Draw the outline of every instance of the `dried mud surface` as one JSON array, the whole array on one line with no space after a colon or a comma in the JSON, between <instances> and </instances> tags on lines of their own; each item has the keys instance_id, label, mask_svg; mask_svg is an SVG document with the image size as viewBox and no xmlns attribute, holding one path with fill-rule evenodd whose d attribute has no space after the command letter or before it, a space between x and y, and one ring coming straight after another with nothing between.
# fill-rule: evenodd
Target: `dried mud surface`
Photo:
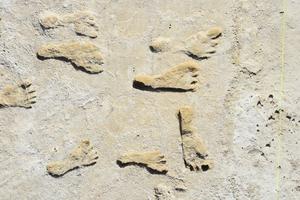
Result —
<instances>
[{"instance_id":1,"label":"dried mud surface","mask_svg":"<svg viewBox=\"0 0 300 200\"><path fill-rule=\"evenodd\" d=\"M300 153L299 148L300 102L300 62L298 53L300 48L300 2L296 0L287 1L286 9L282 9L281 0L119 0L0 0L0 94L2 100L0 108L0 199L49 200L65 199L138 200L170 199L193 200L205 199L218 200L265 200L275 199L300 200ZM191 106L194 110L193 125L209 152L209 159L213 160L213 167L208 170L191 171L184 163L178 111L183 106ZM137 75L158 75L183 62L195 62L200 65L197 77L181 80L185 85L197 78L197 90L189 91L136 89L132 84ZM83 63L83 67L97 65L97 73L89 73L72 65L72 58L67 54L60 54L66 58L52 59L42 59L36 54L42 45L72 41L93 44L101 54L101 63L93 54L85 53L89 57L76 52L76 62ZM63 161L69 154L72 161L79 159L71 153L81 141L90 141L97 153L98 160L90 166L80 167L86 162L76 161L77 168L59 177L53 177L47 171L47 165L53 161ZM134 165L120 167L115 161L128 152L146 152L160 151L168 167L168 173L152 173L142 167ZM216 39L209 31L213 27L219 27L223 34ZM45 22L41 26L41 17L53 12ZM282 30L285 30L285 48L282 49ZM286 18L286 27L282 29L282 16ZM280 60L284 49L285 61ZM23 87L24 83L31 83L30 87ZM150 46L156 45L156 53ZM168 85L169 78L162 85ZM282 62L286 67L281 70Z\"/></svg>"}]
</instances>

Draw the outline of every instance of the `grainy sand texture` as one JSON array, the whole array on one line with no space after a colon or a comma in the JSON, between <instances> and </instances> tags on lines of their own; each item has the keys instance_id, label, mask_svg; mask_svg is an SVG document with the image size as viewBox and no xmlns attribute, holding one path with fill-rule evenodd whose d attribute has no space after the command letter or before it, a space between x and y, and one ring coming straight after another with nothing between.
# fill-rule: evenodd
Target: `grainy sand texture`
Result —
<instances>
[{"instance_id":1,"label":"grainy sand texture","mask_svg":"<svg viewBox=\"0 0 300 200\"><path fill-rule=\"evenodd\" d=\"M300 41L300 0L0 0L0 200L232 200L300 200L300 61L299 57Z\"/></svg>"}]
</instances>

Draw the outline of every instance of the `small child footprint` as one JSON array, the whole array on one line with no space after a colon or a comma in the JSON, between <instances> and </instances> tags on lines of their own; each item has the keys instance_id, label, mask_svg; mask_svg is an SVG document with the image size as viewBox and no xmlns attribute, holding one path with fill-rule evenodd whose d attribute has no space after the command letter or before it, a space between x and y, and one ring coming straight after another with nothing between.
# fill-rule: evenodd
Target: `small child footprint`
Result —
<instances>
[{"instance_id":1,"label":"small child footprint","mask_svg":"<svg viewBox=\"0 0 300 200\"><path fill-rule=\"evenodd\" d=\"M74 13L63 15L59 15L55 13L50 12L46 12L41 15L39 19L39 21L41 25L44 29L51 29L56 28L60 26L66 26L72 24L74 24L74 31L79 35L87 36L91 38L96 38L98 34L98 26L96 23L96 21L93 13L88 11L79 11Z\"/></svg>"},{"instance_id":2,"label":"small child footprint","mask_svg":"<svg viewBox=\"0 0 300 200\"><path fill-rule=\"evenodd\" d=\"M182 91L195 91L198 87L198 78L197 80L199 69L199 64L195 62L191 61L189 61L177 65L157 75L137 75L134 80L133 85L135 88L142 89L149 88L149 87L155 90L159 90Z\"/></svg>"},{"instance_id":3,"label":"small child footprint","mask_svg":"<svg viewBox=\"0 0 300 200\"><path fill-rule=\"evenodd\" d=\"M187 55L195 59L201 59L210 58L215 52L216 54L216 47L219 43L219 39L218 39L221 35L223 30L219 27L214 27L205 32L201 31L191 36L184 41L184 45L182 49L183 52Z\"/></svg>"},{"instance_id":4,"label":"small child footprint","mask_svg":"<svg viewBox=\"0 0 300 200\"><path fill-rule=\"evenodd\" d=\"M125 166L132 164L139 165L146 167L150 172L157 173L161 173L165 174L168 170L166 162L165 156L160 153L160 151L150 151L146 152L134 152L125 154L120 157L117 161L118 165L122 167Z\"/></svg>"},{"instance_id":5,"label":"small child footprint","mask_svg":"<svg viewBox=\"0 0 300 200\"><path fill-rule=\"evenodd\" d=\"M206 171L214 166L213 165L213 161L210 159L208 159L208 155L207 148L204 143L203 139L197 133L197 129L193 126L194 116L194 112L192 108L188 106L185 106L180 108L178 113L180 126L181 137L182 141L183 157L186 167L189 167L191 171L200 171L198 170Z\"/></svg>"},{"instance_id":6,"label":"small child footprint","mask_svg":"<svg viewBox=\"0 0 300 200\"><path fill-rule=\"evenodd\" d=\"M38 50L37 54L39 59L53 59L66 60L70 62L78 68L88 73L99 73L103 71L102 66L103 62L103 58L99 49L99 48L92 43L87 41L67 41L63 42L52 42L41 46Z\"/></svg>"},{"instance_id":7,"label":"small child footprint","mask_svg":"<svg viewBox=\"0 0 300 200\"><path fill-rule=\"evenodd\" d=\"M201 31L195 34L194 34L186 39L180 41L169 38L163 37L154 38L151 43L150 46L150 50L155 53L162 52L173 51L178 52L182 52L191 57L194 59L199 60L209 58L215 53L216 53L216 47L219 43L219 38L222 34L223 30L219 27L213 27L206 31Z\"/></svg>"},{"instance_id":8,"label":"small child footprint","mask_svg":"<svg viewBox=\"0 0 300 200\"><path fill-rule=\"evenodd\" d=\"M97 151L94 150L92 145L91 145L89 140L84 140L80 142L79 146L74 149L66 158L60 161L56 161L50 162L47 166L47 170L49 174L55 177L63 176L63 175L72 170L83 166L89 166L95 164L97 159L98 159Z\"/></svg>"},{"instance_id":9,"label":"small child footprint","mask_svg":"<svg viewBox=\"0 0 300 200\"><path fill-rule=\"evenodd\" d=\"M0 93L0 107L18 107L31 108L32 106L35 102L36 97L35 90L30 89L31 83L29 82L24 82L16 86L10 85L5 86L3 90Z\"/></svg>"}]
</instances>

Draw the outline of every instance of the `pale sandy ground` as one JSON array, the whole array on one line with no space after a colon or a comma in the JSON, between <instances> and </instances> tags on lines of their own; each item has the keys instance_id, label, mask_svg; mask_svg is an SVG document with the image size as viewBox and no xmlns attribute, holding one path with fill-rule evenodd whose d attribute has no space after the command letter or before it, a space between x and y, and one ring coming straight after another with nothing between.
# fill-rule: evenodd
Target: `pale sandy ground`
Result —
<instances>
[{"instance_id":1,"label":"pale sandy ground","mask_svg":"<svg viewBox=\"0 0 300 200\"><path fill-rule=\"evenodd\" d=\"M300 153L299 148L300 100L300 62L299 58L300 34L299 0L287 0L284 84L284 96L280 96L281 36L281 0L118 0L0 0L0 66L1 88L6 84L15 84L22 80L31 79L38 95L37 102L32 109L16 108L0 108L0 199L7 200L27 199L34 200L80 199L123 200L143 200L154 199L154 187L160 183L174 188L179 182L171 176L181 178L188 189L184 192L175 192L176 198L185 200L216 199L226 200L237 199L266 200L275 199L300 200ZM132 88L132 81L135 75L142 73L154 74L191 58L181 53L171 52L154 54L148 49L151 39L160 36L180 39L215 25L223 27L224 32L216 53L210 59L198 61L201 65L201 84L198 91L184 93L143 91ZM105 59L104 72L92 75L75 69L69 63L57 60L38 60L36 54L38 47L48 42L67 40L89 40L99 47ZM183 163L178 120L176 114L181 105L192 105L197 113L197 127L206 144L216 167L206 172L193 172L186 168ZM46 10L62 14L74 12L79 10L89 10L96 13L99 26L99 36L95 39L79 36L69 26L44 31L38 23L38 15ZM71 171L58 179L48 175L46 168L48 162L62 158L83 139L90 139L99 153L99 159L95 165ZM133 150L142 151L159 149L167 158L170 176L151 174L143 168L132 166L121 168L115 163L120 154ZM280 193L275 192L278 178ZM284 109L279 116L274 111ZM278 159L281 168L276 170ZM284 134L278 139L279 132Z\"/></svg>"}]
</instances>

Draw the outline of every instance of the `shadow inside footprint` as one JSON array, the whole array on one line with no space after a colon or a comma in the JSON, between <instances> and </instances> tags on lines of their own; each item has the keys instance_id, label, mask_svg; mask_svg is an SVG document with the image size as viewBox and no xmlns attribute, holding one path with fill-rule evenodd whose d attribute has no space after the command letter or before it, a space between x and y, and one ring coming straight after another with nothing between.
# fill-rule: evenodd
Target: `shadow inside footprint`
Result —
<instances>
[{"instance_id":1,"label":"shadow inside footprint","mask_svg":"<svg viewBox=\"0 0 300 200\"><path fill-rule=\"evenodd\" d=\"M185 51L184 53L188 56L192 58L193 59L201 61L202 60L206 60L210 57L206 56L201 56L201 57L196 55L189 51Z\"/></svg>"},{"instance_id":2,"label":"shadow inside footprint","mask_svg":"<svg viewBox=\"0 0 300 200\"><path fill-rule=\"evenodd\" d=\"M41 56L37 54L37 58L40 60L44 61L45 60L55 59L61 61L69 63L77 70L85 72L92 75L97 74L102 72L92 72L87 70L83 67L78 66L74 64L71 60L66 58L67 57L58 57L52 58L52 57L50 58Z\"/></svg>"},{"instance_id":3,"label":"shadow inside footprint","mask_svg":"<svg viewBox=\"0 0 300 200\"><path fill-rule=\"evenodd\" d=\"M179 92L181 93L186 92L193 91L193 89L188 90L179 88L157 88L155 89L149 86L147 86L142 83L138 81L133 81L133 88L145 91L158 92Z\"/></svg>"},{"instance_id":4,"label":"shadow inside footprint","mask_svg":"<svg viewBox=\"0 0 300 200\"><path fill-rule=\"evenodd\" d=\"M72 171L76 169L78 169L81 167L77 166L68 170L62 174L56 174L49 172L47 173L50 175L55 178L59 178ZM96 164L96 161L89 164L83 165L82 164L83 167L92 166Z\"/></svg>"},{"instance_id":5,"label":"shadow inside footprint","mask_svg":"<svg viewBox=\"0 0 300 200\"><path fill-rule=\"evenodd\" d=\"M73 168L72 168L62 174L56 174L49 172L47 173L50 175L55 178L59 178L63 176L67 173L74 170L80 168L78 166Z\"/></svg>"},{"instance_id":6,"label":"shadow inside footprint","mask_svg":"<svg viewBox=\"0 0 300 200\"><path fill-rule=\"evenodd\" d=\"M156 49L152 46L150 44L149 48L152 53L159 53L160 51Z\"/></svg>"},{"instance_id":7,"label":"shadow inside footprint","mask_svg":"<svg viewBox=\"0 0 300 200\"><path fill-rule=\"evenodd\" d=\"M201 165L201 167L202 171L206 171L210 169L209 165Z\"/></svg>"},{"instance_id":8,"label":"shadow inside footprint","mask_svg":"<svg viewBox=\"0 0 300 200\"><path fill-rule=\"evenodd\" d=\"M116 161L117 165L121 168L124 168L128 166L134 165L138 166L142 168L145 168L149 173L154 174L165 174L168 172L166 171L159 171L148 167L144 164L132 162L126 163L122 163L122 162L118 160Z\"/></svg>"}]
</instances>

